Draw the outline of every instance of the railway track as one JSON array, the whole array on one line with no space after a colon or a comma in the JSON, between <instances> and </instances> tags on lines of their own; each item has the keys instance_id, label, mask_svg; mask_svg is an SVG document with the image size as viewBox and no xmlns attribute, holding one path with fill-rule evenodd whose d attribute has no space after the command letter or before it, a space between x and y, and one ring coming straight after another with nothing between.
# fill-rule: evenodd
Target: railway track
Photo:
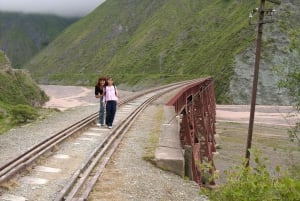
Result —
<instances>
[{"instance_id":1,"label":"railway track","mask_svg":"<svg viewBox=\"0 0 300 201\"><path fill-rule=\"evenodd\" d=\"M73 176L63 179L68 181L61 184L64 186L58 191L55 192L56 196L54 200L86 200L94 185L97 179L101 174L110 158L118 146L125 134L139 114L153 101L162 95L175 89L191 82L183 82L152 89L140 93L121 101L118 111L116 122L116 126L113 130L102 129L103 134L98 142L95 142L93 147L92 147L78 164L71 174ZM95 120L98 118L98 112L96 112L76 123L52 136L28 150L26 152L10 161L0 168L0 184L5 182L14 177L28 166L30 166L39 158L72 138L77 139L88 133L93 134L93 130L97 130L94 125Z\"/></svg>"}]
</instances>

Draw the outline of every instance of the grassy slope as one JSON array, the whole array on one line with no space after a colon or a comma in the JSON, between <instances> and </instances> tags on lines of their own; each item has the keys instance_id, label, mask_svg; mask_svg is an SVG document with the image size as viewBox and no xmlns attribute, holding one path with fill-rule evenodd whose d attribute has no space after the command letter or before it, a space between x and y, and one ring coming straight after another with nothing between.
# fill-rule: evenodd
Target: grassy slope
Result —
<instances>
[{"instance_id":1,"label":"grassy slope","mask_svg":"<svg viewBox=\"0 0 300 201\"><path fill-rule=\"evenodd\" d=\"M21 68L24 63L28 62L34 55L47 45L56 37L68 26L72 23L77 19L70 18L66 18L58 17L50 15L26 14L0 12L0 46L6 53L11 60L12 64L15 68Z\"/></svg>"},{"instance_id":2,"label":"grassy slope","mask_svg":"<svg viewBox=\"0 0 300 201\"><path fill-rule=\"evenodd\" d=\"M0 70L4 69L5 64L7 64L7 58L6 60L5 56L1 50L0 53Z\"/></svg>"},{"instance_id":3,"label":"grassy slope","mask_svg":"<svg viewBox=\"0 0 300 201\"><path fill-rule=\"evenodd\" d=\"M34 109L30 106L38 106L42 104L47 100L47 96L45 94L36 84L31 78L27 72L23 70L14 70L11 68L2 51L0 51L0 134L7 130L16 124L15 120L15 116L12 114L12 110L16 108L19 105L23 105L28 106L27 113L28 115Z\"/></svg>"},{"instance_id":4,"label":"grassy slope","mask_svg":"<svg viewBox=\"0 0 300 201\"><path fill-rule=\"evenodd\" d=\"M112 74L120 82L132 85L140 83L154 84L163 83L202 76L211 75L216 76L216 93L219 101L226 102L229 98L226 94L233 71L234 55L243 50L255 40L255 32L248 25L248 14L257 4L257 0L216 0L212 1L206 0L172 0L152 1L148 0L140 1L108 0L89 15L67 29L52 43L26 66L37 80L42 83L85 84L93 84L98 74Z\"/></svg>"},{"instance_id":5,"label":"grassy slope","mask_svg":"<svg viewBox=\"0 0 300 201\"><path fill-rule=\"evenodd\" d=\"M58 80L66 78L73 81L78 80L83 81L87 74L93 74L103 71L113 57L117 54L119 49L129 41L131 36L139 25L145 20L145 19L136 12L143 12L145 18L152 15L158 4L161 4L165 1L160 1L151 8L151 0L137 2L131 1L132 3L126 5L120 1L111 0L105 2L97 10L71 26L52 43L40 54L33 60L29 63L28 67L32 72L35 78L43 77L43 81L45 81L44 74L50 74L50 76L45 79ZM129 31L119 31L119 25L122 25L125 30L127 26ZM66 76L69 72L73 72L73 73Z\"/></svg>"}]
</instances>

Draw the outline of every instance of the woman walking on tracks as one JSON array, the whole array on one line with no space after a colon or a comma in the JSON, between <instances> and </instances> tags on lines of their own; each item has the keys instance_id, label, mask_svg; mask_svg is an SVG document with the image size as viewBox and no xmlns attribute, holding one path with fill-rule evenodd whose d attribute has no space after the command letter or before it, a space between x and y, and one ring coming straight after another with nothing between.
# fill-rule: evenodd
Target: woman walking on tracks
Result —
<instances>
[{"instance_id":1,"label":"woman walking on tracks","mask_svg":"<svg viewBox=\"0 0 300 201\"><path fill-rule=\"evenodd\" d=\"M100 100L99 117L97 125L100 127L104 125L104 114L105 110L104 109L103 100L104 90L106 82L106 78L104 77L100 77L97 82L95 88L95 97L100 99Z\"/></svg>"},{"instance_id":2,"label":"woman walking on tracks","mask_svg":"<svg viewBox=\"0 0 300 201\"><path fill-rule=\"evenodd\" d=\"M114 122L115 115L117 108L118 96L118 92L115 85L114 84L112 77L108 77L107 80L107 84L105 87L103 102L106 107L106 124L110 130L112 128L113 120Z\"/></svg>"}]
</instances>

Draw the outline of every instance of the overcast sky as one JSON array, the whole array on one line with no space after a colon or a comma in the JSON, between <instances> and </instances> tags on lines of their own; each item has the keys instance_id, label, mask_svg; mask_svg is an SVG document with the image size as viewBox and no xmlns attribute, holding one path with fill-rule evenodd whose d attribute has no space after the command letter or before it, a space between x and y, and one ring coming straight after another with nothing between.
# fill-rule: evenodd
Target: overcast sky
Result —
<instances>
[{"instance_id":1,"label":"overcast sky","mask_svg":"<svg viewBox=\"0 0 300 201\"><path fill-rule=\"evenodd\" d=\"M19 12L19 11L27 13L49 13L58 15L63 16L84 16L105 1L106 0L0 0L0 10L3 11L15 11Z\"/></svg>"}]
</instances>

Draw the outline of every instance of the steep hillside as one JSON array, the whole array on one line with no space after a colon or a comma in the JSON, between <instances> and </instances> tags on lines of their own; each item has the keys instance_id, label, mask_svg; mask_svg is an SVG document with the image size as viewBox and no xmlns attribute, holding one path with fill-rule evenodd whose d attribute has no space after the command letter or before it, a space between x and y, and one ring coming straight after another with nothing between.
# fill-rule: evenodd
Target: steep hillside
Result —
<instances>
[{"instance_id":1,"label":"steep hillside","mask_svg":"<svg viewBox=\"0 0 300 201\"><path fill-rule=\"evenodd\" d=\"M289 105L294 104L294 100L286 89L280 88L278 86L278 82L283 79L287 79L283 75L294 70L294 65L299 65L300 59L300 11L300 1L286 0L281 0L282 4L276 7L277 12L276 16L276 23L264 24L263 35L263 40L261 58L258 90L257 97L257 102L260 104L278 104ZM245 50L235 56L235 60L234 75L231 80L231 93L234 98L235 103L243 104L250 103L250 99L252 87L252 81L254 68L255 54L255 46L251 45ZM255 26L251 28L256 31ZM298 88L300 87L300 83L298 83Z\"/></svg>"},{"instance_id":2,"label":"steep hillside","mask_svg":"<svg viewBox=\"0 0 300 201\"><path fill-rule=\"evenodd\" d=\"M81 84L92 85L99 74L113 74L118 82L131 86L140 87L210 75L215 76L217 98L219 102L232 102L243 88L234 88L230 82L239 67L237 56L248 50L254 43L256 35L255 27L248 25L248 15L251 10L259 5L257 0L188 0L184 1L178 0L164 0L158 1L142 0L107 0L92 13L68 28L63 33L38 55L26 66L32 73L34 78L43 83ZM242 83L249 88L251 83ZM246 102L247 97L241 101ZM277 52L272 52L273 56Z\"/></svg>"},{"instance_id":3,"label":"steep hillside","mask_svg":"<svg viewBox=\"0 0 300 201\"><path fill-rule=\"evenodd\" d=\"M31 118L33 114L37 114L33 106L41 106L48 98L45 93L41 90L31 78L27 72L23 70L18 70L12 69L10 63L4 53L0 49L0 114L0 134L8 129L12 126L25 121L27 117Z\"/></svg>"},{"instance_id":4,"label":"steep hillside","mask_svg":"<svg viewBox=\"0 0 300 201\"><path fill-rule=\"evenodd\" d=\"M26 14L10 13L4 12L0 12L0 49L4 50L10 59L12 63L15 68L20 68L34 56L38 52L43 48L49 44L59 34L68 26L72 23L78 19L71 18L66 18L58 17L50 15Z\"/></svg>"}]
</instances>

